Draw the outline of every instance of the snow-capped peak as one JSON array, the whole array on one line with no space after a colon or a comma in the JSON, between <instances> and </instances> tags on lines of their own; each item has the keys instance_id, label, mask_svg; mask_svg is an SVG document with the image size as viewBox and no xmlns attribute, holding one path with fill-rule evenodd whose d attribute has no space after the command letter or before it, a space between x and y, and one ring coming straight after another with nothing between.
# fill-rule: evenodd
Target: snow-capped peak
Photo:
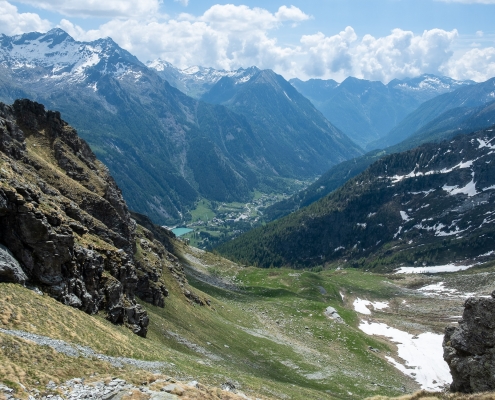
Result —
<instances>
[{"instance_id":1,"label":"snow-capped peak","mask_svg":"<svg viewBox=\"0 0 495 400\"><path fill-rule=\"evenodd\" d=\"M430 74L424 74L414 78L393 81L388 85L400 90L420 92L434 91L440 94L449 92L463 86L476 83L472 81L458 81L445 76L441 77Z\"/></svg>"},{"instance_id":2,"label":"snow-capped peak","mask_svg":"<svg viewBox=\"0 0 495 400\"><path fill-rule=\"evenodd\" d=\"M76 80L84 80L89 73L89 69L96 67L101 74L108 74L121 75L133 67L142 65L134 56L122 49L110 38L99 39L92 42L77 42L66 32L61 29L57 28L45 33L34 32L10 37L4 35L0 36L0 63L9 67L14 71L24 69L46 69L45 78Z\"/></svg>"}]
</instances>

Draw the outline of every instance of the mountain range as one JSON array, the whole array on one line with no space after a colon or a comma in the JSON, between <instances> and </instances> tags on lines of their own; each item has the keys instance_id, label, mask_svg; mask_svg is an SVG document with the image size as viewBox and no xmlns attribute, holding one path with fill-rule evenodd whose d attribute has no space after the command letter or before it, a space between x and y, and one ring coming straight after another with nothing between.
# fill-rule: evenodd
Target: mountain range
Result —
<instances>
[{"instance_id":1,"label":"mountain range","mask_svg":"<svg viewBox=\"0 0 495 400\"><path fill-rule=\"evenodd\" d=\"M307 146L288 155L291 161L297 160L298 165L294 166L287 162L282 165L278 145L287 140L292 127L287 125L285 131L279 127L288 121L274 122L273 129L261 132L244 117L221 105L212 105L189 97L171 86L155 72L108 38L88 43L78 42L58 28L45 34L33 33L9 37L4 35L0 37L1 100L11 102L18 97L28 97L62 111L68 120L88 142L97 155L109 168L120 186L131 209L147 214L157 223L172 223L180 221L200 197L218 201L245 201L256 187L280 185L280 178L304 178L322 173L332 165L362 152L348 138L326 121L315 129L311 137L301 138ZM296 98L305 105L293 109L295 120L304 125L313 126L311 119L316 111L309 115L303 115L311 105L306 99ZM284 94L279 90L274 90L270 102L275 105Z\"/></svg>"},{"instance_id":2,"label":"mountain range","mask_svg":"<svg viewBox=\"0 0 495 400\"><path fill-rule=\"evenodd\" d=\"M312 79L305 81L295 78L289 81L299 92L313 103L316 108L327 119L360 146L368 150L387 147L395 144L406 138L407 134L398 141L393 134L388 138L390 131L402 122L408 115L416 110L421 104L442 94L450 93L467 86L475 85L474 81L467 80L461 81L447 77L424 74L418 77L392 80L388 84L350 77L339 83L333 80ZM172 85L190 96L212 102L221 103L228 100L229 94L223 93L224 98L216 98L218 94L208 92L222 90L231 91L238 83L229 89L225 86L228 81L237 82L259 70L255 67L231 71L219 70L197 66L184 69L180 69L165 61L159 59L146 64ZM244 103L237 101L237 106ZM220 79L225 83L219 84Z\"/></svg>"},{"instance_id":3,"label":"mountain range","mask_svg":"<svg viewBox=\"0 0 495 400\"><path fill-rule=\"evenodd\" d=\"M381 150L373 150L362 156L341 163L331 168L313 183L306 188L286 199L272 205L264 210L264 218L266 222L279 218L308 205L327 195L364 170L375 161L386 155L412 149L424 143L446 140L460 133L468 133L491 126L495 123L495 107L490 95L483 98L488 101L481 106L469 107L455 107L443 112L443 107L436 107L436 102L449 103L445 98L450 98L453 104L460 95L455 91L431 100L427 102L432 110L431 121L427 122L415 132L399 143ZM473 84L470 96L464 96L465 104L477 104L480 100L478 93L491 87L491 81ZM465 88L458 89L464 92Z\"/></svg>"},{"instance_id":4,"label":"mountain range","mask_svg":"<svg viewBox=\"0 0 495 400\"><path fill-rule=\"evenodd\" d=\"M385 148L401 142L409 137L425 125L445 112L460 107L478 107L495 100L495 77L484 82L472 85L468 85L459 88L451 93L445 93L439 96L433 98L423 103L406 117L385 136L377 141L370 143L367 147L368 149Z\"/></svg>"},{"instance_id":5,"label":"mountain range","mask_svg":"<svg viewBox=\"0 0 495 400\"><path fill-rule=\"evenodd\" d=\"M337 159L339 163L357 154L362 150L337 129L316 110L313 105L282 77L270 70L262 70L252 67L232 76L224 76L207 92L200 98L205 102L224 105L231 110L245 117L253 128L262 149L269 151L271 157L276 160L275 174L283 176L307 177L327 170Z\"/></svg>"},{"instance_id":6,"label":"mountain range","mask_svg":"<svg viewBox=\"0 0 495 400\"><path fill-rule=\"evenodd\" d=\"M408 151L385 156L330 194L307 207L264 226L255 229L219 247L220 252L239 261L264 267L275 266L305 267L347 261L354 265L382 271L389 271L401 265L409 266L463 263L472 264L493 255L492 244L495 237L495 221L492 217L495 191L494 169L495 127L470 134L461 134L448 141L424 145Z\"/></svg>"},{"instance_id":7,"label":"mountain range","mask_svg":"<svg viewBox=\"0 0 495 400\"><path fill-rule=\"evenodd\" d=\"M441 94L448 93L462 87L474 84L474 81L457 81L447 77L442 77L426 74L418 77L401 80L395 79L385 85L381 82L371 81L349 77L339 84L333 80L327 80L311 79L307 81L302 81L296 78L289 80L291 84L301 93L309 99L324 116L362 147L371 150L378 147L371 143L384 138L380 149L398 143L386 138L388 133L408 115L424 102Z\"/></svg>"}]
</instances>

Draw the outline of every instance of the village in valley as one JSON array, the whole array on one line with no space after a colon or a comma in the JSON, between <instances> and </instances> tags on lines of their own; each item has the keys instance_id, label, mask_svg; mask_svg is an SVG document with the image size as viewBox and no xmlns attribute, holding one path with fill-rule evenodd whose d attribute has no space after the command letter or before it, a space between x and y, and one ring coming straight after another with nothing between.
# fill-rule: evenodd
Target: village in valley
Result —
<instances>
[{"instance_id":1,"label":"village in valley","mask_svg":"<svg viewBox=\"0 0 495 400\"><path fill-rule=\"evenodd\" d=\"M181 240L190 245L204 249L210 249L219 244L234 238L258 225L263 224L263 210L273 204L289 197L288 193L274 194L264 194L256 191L252 201L247 203L239 203L237 202L229 203L210 201L203 199L198 202L196 209L190 212L190 221L172 228L166 227L172 230Z\"/></svg>"}]
</instances>

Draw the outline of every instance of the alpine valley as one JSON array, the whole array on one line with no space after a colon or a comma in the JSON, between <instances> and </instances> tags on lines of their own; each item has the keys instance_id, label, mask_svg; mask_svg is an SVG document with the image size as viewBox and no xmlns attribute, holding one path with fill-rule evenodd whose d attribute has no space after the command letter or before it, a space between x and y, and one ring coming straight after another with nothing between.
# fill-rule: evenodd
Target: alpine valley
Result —
<instances>
[{"instance_id":1,"label":"alpine valley","mask_svg":"<svg viewBox=\"0 0 495 400\"><path fill-rule=\"evenodd\" d=\"M185 213L194 208L199 197L218 202L248 201L256 188L280 187L282 192L289 186L283 179L307 179L315 177L333 165L362 153L361 149L317 112L308 100L300 95L281 77L271 72L259 73L273 75L273 80L264 80L265 86L253 82L254 90L269 91L267 102L278 110L270 126L253 126L247 118L224 107L195 100L172 87L156 73L108 38L89 43L76 42L63 30L55 29L46 34L34 33L14 37L0 36L0 59L2 82L0 100L9 103L20 97L28 97L61 111L111 171L132 209L145 213L158 223L180 222ZM286 99L281 83L293 90L294 100ZM298 136L293 134L298 126L308 127ZM260 106L258 119L263 119L267 110ZM278 117L283 114L291 116L292 122ZM286 130L287 123L295 124L292 132Z\"/></svg>"},{"instance_id":2,"label":"alpine valley","mask_svg":"<svg viewBox=\"0 0 495 400\"><path fill-rule=\"evenodd\" d=\"M59 29L0 38L0 400L112 399L116 400L359 399L492 399L495 388L495 77L485 82L461 81L429 74L383 83L349 77L340 83L330 80L288 81L273 71L250 67L228 72L198 65L182 70L161 59L143 63L109 38L80 43ZM163 224L182 226L179 238Z\"/></svg>"}]
</instances>

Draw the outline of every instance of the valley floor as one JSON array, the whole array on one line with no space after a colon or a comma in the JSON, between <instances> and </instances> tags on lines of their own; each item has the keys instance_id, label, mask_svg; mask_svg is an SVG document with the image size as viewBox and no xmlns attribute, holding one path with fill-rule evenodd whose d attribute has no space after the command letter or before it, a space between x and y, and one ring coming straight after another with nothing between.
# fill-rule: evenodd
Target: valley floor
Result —
<instances>
[{"instance_id":1,"label":"valley floor","mask_svg":"<svg viewBox=\"0 0 495 400\"><path fill-rule=\"evenodd\" d=\"M441 358L441 340L445 326L456 323L462 313L464 300L472 294L489 296L493 289L495 266L480 267L448 274L376 274L353 269L331 269L318 272L277 269L243 268L211 253L177 243L193 291L210 299L211 306L201 307L188 302L172 285L165 309L146 305L151 321L147 339L139 338L124 327L111 325L101 316L90 316L17 285L1 284L0 296L0 380L5 386L14 388L19 397L27 397L30 388L46 394L51 380L57 387L74 378L86 378L88 382L117 377L136 387L146 382L147 387L155 381L177 380L191 397L200 390L188 388L186 382L196 381L215 398L229 398L233 391L252 399L361 399L376 396L402 396L422 389L440 390L449 383L448 369ZM41 346L27 336L23 339L12 335L12 330L27 332L90 348L94 353L88 356L64 354L52 348L48 342ZM436 375L431 374L421 358L410 356L424 349ZM142 360L143 364L124 363L117 365L111 361L120 357ZM341 316L342 322L326 316L325 311L330 305Z\"/></svg>"}]
</instances>

